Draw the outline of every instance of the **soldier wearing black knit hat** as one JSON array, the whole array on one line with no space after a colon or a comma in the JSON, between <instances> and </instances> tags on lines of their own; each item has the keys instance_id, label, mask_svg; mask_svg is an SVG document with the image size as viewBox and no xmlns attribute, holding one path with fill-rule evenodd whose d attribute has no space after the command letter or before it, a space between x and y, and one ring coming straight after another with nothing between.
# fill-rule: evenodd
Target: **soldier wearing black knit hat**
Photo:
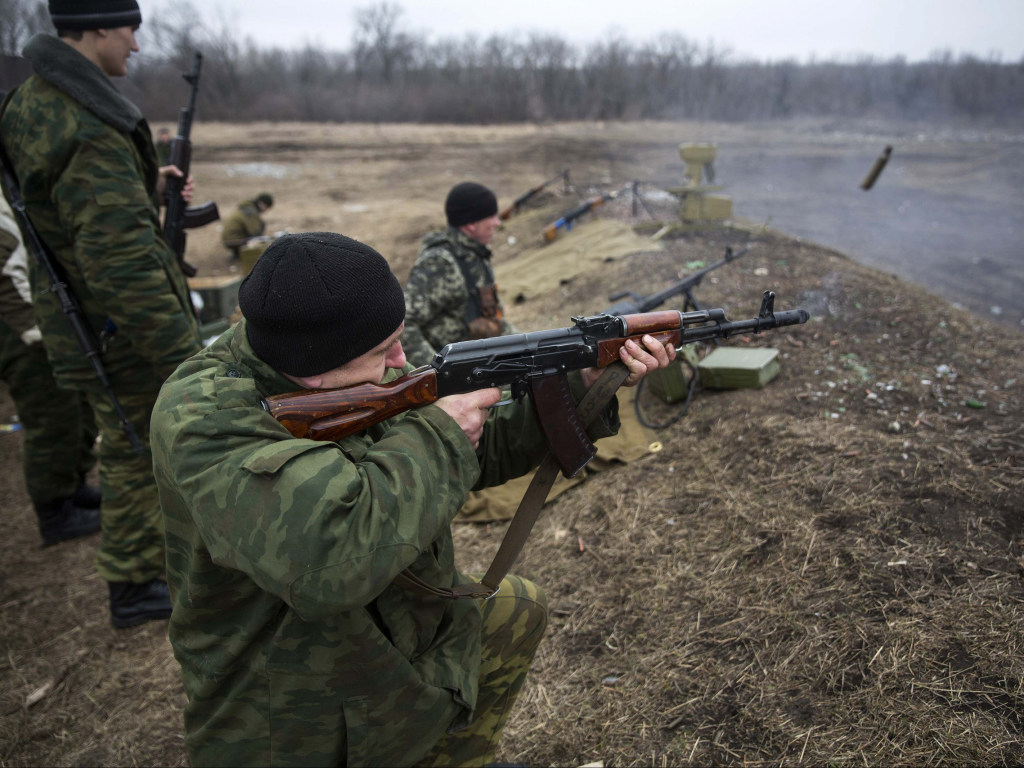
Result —
<instances>
[{"instance_id":1,"label":"soldier wearing black knit hat","mask_svg":"<svg viewBox=\"0 0 1024 768\"><path fill-rule=\"evenodd\" d=\"M6 100L0 122L0 143L20 186L27 213L63 275L67 289L78 298L85 326L104 338L103 365L124 415L119 416L99 385L44 271L33 259L29 265L33 310L57 385L86 397L96 418L102 445L99 464L102 534L95 560L98 576L108 583L111 623L119 629L169 617L171 606L166 583L163 530L146 429L161 382L179 363L201 349L201 338L177 256L162 237L159 212L168 175L182 176L176 166L158 166L150 128L137 106L128 101L110 80L127 74L129 58L140 49L135 34L143 19L136 0L49 0L48 9L58 35L36 34L22 50L34 71ZM124 418L134 429L138 440L130 441L121 425ZM181 193L187 203L193 191L188 178Z\"/></svg>"},{"instance_id":2,"label":"soldier wearing black knit hat","mask_svg":"<svg viewBox=\"0 0 1024 768\"><path fill-rule=\"evenodd\" d=\"M263 399L302 387L319 389L389 381L408 368L400 339L405 314L400 286L380 253L342 235L321 232L282 236L262 254L239 291L243 320L174 372L161 390L151 424L154 465L167 531L167 576L175 604L167 634L183 673L185 742L192 765L484 765L493 762L501 733L542 637L548 615L544 591L526 579L507 575L497 593L487 601L441 599L408 589L399 575L448 588L474 580L456 570L451 521L472 487L498 484L535 466L547 445L529 399L491 410L501 394L494 388L451 397L399 414L334 443L295 438L262 407ZM630 349L625 363L636 376L669 363L668 351L652 339L646 350ZM595 437L616 428L613 407L601 414Z\"/></svg>"},{"instance_id":3,"label":"soldier wearing black knit hat","mask_svg":"<svg viewBox=\"0 0 1024 768\"><path fill-rule=\"evenodd\" d=\"M496 197L490 189L476 182L466 181L456 185L449 191L444 204L447 229L430 233L425 237L406 286L407 328L403 343L410 361L417 365L426 364L444 344L463 340L486 338L514 333L515 329L504 317L504 310L498 295L489 245L501 224Z\"/></svg>"},{"instance_id":4,"label":"soldier wearing black knit hat","mask_svg":"<svg viewBox=\"0 0 1024 768\"><path fill-rule=\"evenodd\" d=\"M141 12L136 0L49 0L48 9L52 22L58 31L106 30L127 27L137 28L142 22Z\"/></svg>"}]
</instances>

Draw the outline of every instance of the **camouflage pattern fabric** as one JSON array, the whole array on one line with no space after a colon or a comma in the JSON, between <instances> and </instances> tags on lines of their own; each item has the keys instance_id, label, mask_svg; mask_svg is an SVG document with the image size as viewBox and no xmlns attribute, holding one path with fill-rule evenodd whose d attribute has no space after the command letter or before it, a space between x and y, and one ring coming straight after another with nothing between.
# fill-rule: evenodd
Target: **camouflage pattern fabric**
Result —
<instances>
[{"instance_id":1,"label":"camouflage pattern fabric","mask_svg":"<svg viewBox=\"0 0 1024 768\"><path fill-rule=\"evenodd\" d=\"M102 393L91 391L86 393L102 438L99 445L99 484L102 495L102 537L95 559L96 570L104 580L143 583L155 578L163 578L165 567L164 536L159 496L153 476L152 459L149 442L149 421L160 385L150 377L145 378L150 390L119 393L118 399L143 448L142 454L135 454L116 416L111 399Z\"/></svg>"},{"instance_id":2,"label":"camouflage pattern fabric","mask_svg":"<svg viewBox=\"0 0 1024 768\"><path fill-rule=\"evenodd\" d=\"M547 624L547 599L545 593L533 583L517 576L509 576L502 580L498 594L483 603L481 631L482 640L479 689L473 720L466 729L446 735L420 764L431 766L481 766L493 762L503 729L525 680ZM480 581L483 573L473 577Z\"/></svg>"},{"instance_id":3,"label":"camouflage pattern fabric","mask_svg":"<svg viewBox=\"0 0 1024 768\"><path fill-rule=\"evenodd\" d=\"M243 202L222 221L221 243L230 248L236 248L250 238L262 235L266 226L261 218L259 210L254 200L243 201Z\"/></svg>"},{"instance_id":4,"label":"camouflage pattern fabric","mask_svg":"<svg viewBox=\"0 0 1024 768\"><path fill-rule=\"evenodd\" d=\"M468 282L475 288L495 283L490 249L454 228L433 232L425 237L405 289L407 312L402 344L409 362L416 366L429 363L438 350L448 343L465 340L470 337L466 314L470 298ZM515 328L502 318L500 335L515 333ZM467 282L460 261L471 279Z\"/></svg>"},{"instance_id":5,"label":"camouflage pattern fabric","mask_svg":"<svg viewBox=\"0 0 1024 768\"><path fill-rule=\"evenodd\" d=\"M26 344L6 322L0 322L0 380L6 382L23 428L23 470L27 493L34 504L38 505L71 495L97 461L93 449L97 432L91 409L82 394L59 389L54 379L42 343Z\"/></svg>"},{"instance_id":6,"label":"camouflage pattern fabric","mask_svg":"<svg viewBox=\"0 0 1024 768\"><path fill-rule=\"evenodd\" d=\"M36 343L41 340L31 305L31 290L28 277L28 254L21 240L20 231L6 198L0 193L0 319L27 343Z\"/></svg>"},{"instance_id":7,"label":"camouflage pattern fabric","mask_svg":"<svg viewBox=\"0 0 1024 768\"><path fill-rule=\"evenodd\" d=\"M145 438L149 415L161 382L182 361L201 348L197 322L191 310L186 281L161 234L156 198L157 164L149 128L136 107L124 99L100 69L68 45L49 35L36 35L24 50L36 73L8 96L0 125L0 137L17 174L28 212L41 238L67 274L67 282L82 307L85 320L102 342L100 360L135 429ZM33 307L56 381L60 386L87 393L101 434L100 483L103 494L103 538L96 562L101 576L110 581L143 582L163 574L163 560L158 501L147 449L140 457L132 453L110 406L44 274L33 258L30 264Z\"/></svg>"},{"instance_id":8,"label":"camouflage pattern fabric","mask_svg":"<svg viewBox=\"0 0 1024 768\"><path fill-rule=\"evenodd\" d=\"M0 194L0 380L6 382L23 428L23 470L27 492L34 504L38 505L71 495L96 461L93 449L97 432L91 409L81 394L58 389L33 316L27 269L28 254L21 241L20 232L6 199Z\"/></svg>"},{"instance_id":9,"label":"camouflage pattern fabric","mask_svg":"<svg viewBox=\"0 0 1024 768\"><path fill-rule=\"evenodd\" d=\"M483 656L499 658L483 667L496 700L514 698L519 671L500 671L525 659L534 634L518 618L500 621L511 628L491 634L518 642L507 654L482 650L481 603L430 598L395 587L391 580L407 567L426 582L446 587L469 581L455 569L450 523L471 488L500 483L531 470L546 446L530 403L494 410L477 452L452 419L434 405L412 410L334 444L295 439L259 405L263 397L295 390L295 385L256 357L246 339L244 320L178 369L162 388L152 419L153 456L167 536L167 576L174 608L168 631L188 699L185 711L186 744L193 764L328 765L409 765L421 762L447 733L466 729L477 717ZM469 751L496 741L501 722L500 705L484 702ZM613 407L595 428L595 436L618 428ZM544 601L534 594L534 613ZM510 594L530 593L522 584Z\"/></svg>"},{"instance_id":10,"label":"camouflage pattern fabric","mask_svg":"<svg viewBox=\"0 0 1024 768\"><path fill-rule=\"evenodd\" d=\"M0 125L0 135L20 183L27 210L39 234L66 272L69 284L95 334L117 330L106 344L101 360L116 390L121 378L133 379L139 368L146 368L162 380L183 360L200 348L198 327L190 306L187 285L174 254L162 238L156 199L157 165L149 129L133 105L123 99L98 67L56 38L38 34L24 50L37 72L10 94ZM33 259L30 264L34 311L58 382L63 386L82 389L98 388L94 371L82 353L45 274ZM89 104L88 110L72 94Z\"/></svg>"}]
</instances>

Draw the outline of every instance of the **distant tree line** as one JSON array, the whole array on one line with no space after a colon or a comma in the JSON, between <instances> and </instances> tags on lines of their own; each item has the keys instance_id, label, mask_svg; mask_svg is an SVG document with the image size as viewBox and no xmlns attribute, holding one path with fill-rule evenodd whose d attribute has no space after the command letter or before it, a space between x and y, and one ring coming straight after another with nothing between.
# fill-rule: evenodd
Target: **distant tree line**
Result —
<instances>
[{"instance_id":1,"label":"distant tree line","mask_svg":"<svg viewBox=\"0 0 1024 768\"><path fill-rule=\"evenodd\" d=\"M1024 118L1024 60L1015 63L948 52L936 53L928 61L909 63L904 59L809 62L783 61L761 62L738 58L713 44L700 45L678 33L666 33L642 45L614 36L584 46L573 45L555 34L428 39L404 29L400 5L383 1L354 10L355 31L348 50L263 48L203 15L187 0L147 17L139 34L143 54L130 61L130 74L120 86L152 121L173 121L186 89L179 75L189 68L194 49L205 54L200 100L203 120L245 121L258 120L481 123L576 120L688 119L738 121L807 116L970 120L1009 124ZM52 30L43 0L0 0L0 54L16 55L32 33Z\"/></svg>"}]
</instances>

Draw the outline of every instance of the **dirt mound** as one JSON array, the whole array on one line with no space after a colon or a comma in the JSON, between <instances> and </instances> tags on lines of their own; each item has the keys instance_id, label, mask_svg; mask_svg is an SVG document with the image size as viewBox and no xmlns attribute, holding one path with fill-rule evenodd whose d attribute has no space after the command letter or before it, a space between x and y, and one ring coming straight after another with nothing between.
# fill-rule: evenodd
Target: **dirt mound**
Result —
<instances>
[{"instance_id":1,"label":"dirt mound","mask_svg":"<svg viewBox=\"0 0 1024 768\"><path fill-rule=\"evenodd\" d=\"M752 245L748 255L708 276L696 294L704 307L723 306L732 320L755 315L764 289L777 291L777 308L806 307L814 316L807 325L729 343L779 348L781 375L761 390L699 392L683 420L661 432L662 450L591 479L550 503L516 569L548 589L552 611L548 634L498 757L535 764L840 763L917 765L927 762L1009 764L1024 762L1024 417L1024 335L973 317L924 291L824 248L771 233L725 231L696 234L626 255L556 286L541 286L509 312L523 330L568 325L570 315L598 311L616 288L650 294L701 263L720 260L726 245ZM0 525L0 764L186 764L181 733L183 695L162 624L117 632L109 627L103 586L92 570L93 540L42 550L20 476L20 437L1 435ZM348 146L324 128L313 158L272 157L284 170L288 193L274 215L301 216L377 244L401 273L411 265L419 235L439 220L440 199L452 182L474 177L463 157L468 145L492 148L486 129L461 131L449 144L415 131L406 144L387 128ZM543 136L505 131L495 138L514 146L487 149L488 168L508 184L507 197L569 164L576 182L607 159L607 144L543 144ZM580 197L550 194L534 215L510 220L495 258L501 265L536 244L538 221L551 221ZM501 525L456 527L462 569L483 570L506 528ZM267 158L239 150L225 132L224 145L234 147L226 166L208 149L202 171L228 188L227 165ZM195 261L211 272L231 268L214 246L203 252L204 236L194 239ZM344 188L343 177L366 185L344 199L368 208L348 211L324 190ZM601 217L628 218L628 203L615 202L600 212ZM14 412L5 392L0 396L0 422L11 422ZM529 166L516 165L520 139L530 145ZM285 140L270 127L253 139L262 144ZM394 189L404 165L415 191ZM335 152L348 154L352 165L337 166ZM402 151L381 152L378 144L397 144Z\"/></svg>"}]
</instances>

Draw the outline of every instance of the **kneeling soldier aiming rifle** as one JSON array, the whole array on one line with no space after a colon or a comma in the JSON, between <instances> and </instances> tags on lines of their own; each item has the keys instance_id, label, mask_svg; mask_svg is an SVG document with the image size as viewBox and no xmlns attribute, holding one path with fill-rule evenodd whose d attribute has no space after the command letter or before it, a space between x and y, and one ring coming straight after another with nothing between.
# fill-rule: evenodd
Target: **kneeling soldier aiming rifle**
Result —
<instances>
[{"instance_id":1,"label":"kneeling soldier aiming rifle","mask_svg":"<svg viewBox=\"0 0 1024 768\"><path fill-rule=\"evenodd\" d=\"M481 582L456 571L450 522L471 491L528 473L552 446L546 466L572 473L589 459L592 441L618 429L614 391L670 364L677 344L715 334L757 330L806 320L806 312L773 313L768 299L759 318L729 324L720 311L578 318L575 327L448 345L429 366L411 371L400 342L406 310L402 290L383 257L362 243L328 232L278 238L259 259L238 293L243 321L177 369L162 388L152 422L154 464L166 521L168 572L174 606L169 633L187 692L186 742L193 764L337 765L484 764L493 760L503 726L546 626L546 598L540 587L506 572L516 553L506 550ZM495 409L505 384L519 398Z\"/></svg>"}]
</instances>

